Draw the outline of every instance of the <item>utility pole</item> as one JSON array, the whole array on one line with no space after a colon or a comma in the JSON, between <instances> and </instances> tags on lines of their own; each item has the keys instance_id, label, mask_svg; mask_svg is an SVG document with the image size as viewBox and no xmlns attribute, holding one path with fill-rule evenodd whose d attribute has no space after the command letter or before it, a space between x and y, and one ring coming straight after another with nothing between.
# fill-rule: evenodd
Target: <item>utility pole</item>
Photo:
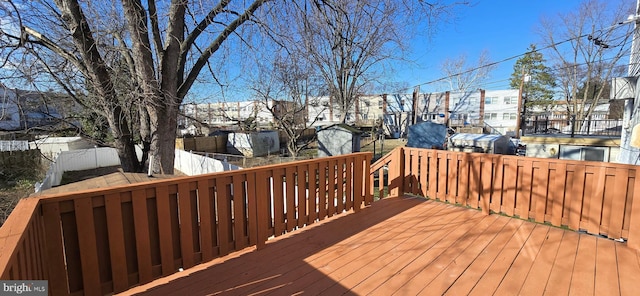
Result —
<instances>
[{"instance_id":1,"label":"utility pole","mask_svg":"<svg viewBox=\"0 0 640 296\"><path fill-rule=\"evenodd\" d=\"M484 127L485 109L485 90L481 89L480 90L480 99L479 118L479 125L484 131Z\"/></svg>"},{"instance_id":2,"label":"utility pole","mask_svg":"<svg viewBox=\"0 0 640 296\"><path fill-rule=\"evenodd\" d=\"M515 133L516 131L516 138L520 139L520 129L522 128L521 124L523 120L522 108L523 104L523 91L525 79L525 71L523 66L522 71L521 78L518 96L517 111L516 128Z\"/></svg>"},{"instance_id":3,"label":"utility pole","mask_svg":"<svg viewBox=\"0 0 640 296\"><path fill-rule=\"evenodd\" d=\"M418 111L417 113L418 105L418 97L419 87L416 87L413 92L412 97L412 119L411 123L412 125L417 123Z\"/></svg>"},{"instance_id":4,"label":"utility pole","mask_svg":"<svg viewBox=\"0 0 640 296\"><path fill-rule=\"evenodd\" d=\"M447 91L445 93L445 105L444 116L445 114L444 121L447 128L450 127L449 117L450 115L450 109L449 111L450 105L450 93L451 92Z\"/></svg>"}]
</instances>

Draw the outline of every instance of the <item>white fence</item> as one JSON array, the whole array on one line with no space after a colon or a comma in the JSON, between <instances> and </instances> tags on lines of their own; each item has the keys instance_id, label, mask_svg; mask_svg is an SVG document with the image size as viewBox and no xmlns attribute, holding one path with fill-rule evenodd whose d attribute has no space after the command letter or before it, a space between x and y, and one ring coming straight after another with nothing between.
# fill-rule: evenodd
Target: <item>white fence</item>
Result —
<instances>
[{"instance_id":1,"label":"white fence","mask_svg":"<svg viewBox=\"0 0 640 296\"><path fill-rule=\"evenodd\" d=\"M120 165L120 161L116 151L114 148L104 147L99 148L85 149L78 150L66 151L60 152L48 170L42 183L37 183L35 190L37 192L48 189L54 186L60 185L63 173L67 171L75 171L86 170L96 168Z\"/></svg>"},{"instance_id":2,"label":"white fence","mask_svg":"<svg viewBox=\"0 0 640 296\"><path fill-rule=\"evenodd\" d=\"M14 140L6 141L8 140L0 140L0 151L24 151L29 150L29 145L28 141Z\"/></svg>"},{"instance_id":3,"label":"white fence","mask_svg":"<svg viewBox=\"0 0 640 296\"><path fill-rule=\"evenodd\" d=\"M39 192L60 184L64 172L69 171L76 171L120 165L120 161L117 152L114 148L105 147L103 148L97 148L66 151L62 151L51 165L42 183L37 183L34 191ZM223 171L240 169L240 167L223 162L215 159L194 154L176 149L175 156L174 168L189 176Z\"/></svg>"},{"instance_id":4,"label":"white fence","mask_svg":"<svg viewBox=\"0 0 640 296\"><path fill-rule=\"evenodd\" d=\"M232 170L242 169L240 167L215 159L199 155L182 150L176 148L175 155L174 168L189 176L210 173Z\"/></svg>"}]
</instances>

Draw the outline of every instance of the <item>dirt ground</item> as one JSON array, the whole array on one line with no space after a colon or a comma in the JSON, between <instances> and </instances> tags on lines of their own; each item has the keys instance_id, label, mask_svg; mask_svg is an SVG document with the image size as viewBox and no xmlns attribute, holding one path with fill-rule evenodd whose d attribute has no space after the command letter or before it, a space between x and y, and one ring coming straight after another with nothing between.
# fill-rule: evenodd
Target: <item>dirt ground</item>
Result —
<instances>
[{"instance_id":1,"label":"dirt ground","mask_svg":"<svg viewBox=\"0 0 640 296\"><path fill-rule=\"evenodd\" d=\"M34 183L28 182L20 182L12 187L0 188L0 225L2 225L13 209L20 199L27 197L34 192Z\"/></svg>"},{"instance_id":2,"label":"dirt ground","mask_svg":"<svg viewBox=\"0 0 640 296\"><path fill-rule=\"evenodd\" d=\"M407 140L401 139L386 139L384 140L380 140L366 144L361 147L361 152L374 152L374 147L375 149L374 158L378 158L389 153L391 151L397 147L405 146Z\"/></svg>"}]
</instances>

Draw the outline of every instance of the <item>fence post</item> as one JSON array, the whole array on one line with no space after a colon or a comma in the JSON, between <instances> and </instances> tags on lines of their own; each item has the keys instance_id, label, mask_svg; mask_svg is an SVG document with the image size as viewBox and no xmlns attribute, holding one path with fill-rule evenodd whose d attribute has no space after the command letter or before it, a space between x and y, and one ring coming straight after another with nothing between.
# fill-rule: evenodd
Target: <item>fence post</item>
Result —
<instances>
[{"instance_id":1,"label":"fence post","mask_svg":"<svg viewBox=\"0 0 640 296\"><path fill-rule=\"evenodd\" d=\"M636 169L635 176L634 191L633 196L632 207L630 217L630 222L628 238L627 245L631 248L636 250L640 250L640 193L637 188L640 188L640 169Z\"/></svg>"},{"instance_id":2,"label":"fence post","mask_svg":"<svg viewBox=\"0 0 640 296\"><path fill-rule=\"evenodd\" d=\"M388 171L389 189L389 196L398 196L404 193L404 172L405 168L404 164L405 160L404 149L403 147L397 147L393 153L395 154L392 161L389 165Z\"/></svg>"}]
</instances>

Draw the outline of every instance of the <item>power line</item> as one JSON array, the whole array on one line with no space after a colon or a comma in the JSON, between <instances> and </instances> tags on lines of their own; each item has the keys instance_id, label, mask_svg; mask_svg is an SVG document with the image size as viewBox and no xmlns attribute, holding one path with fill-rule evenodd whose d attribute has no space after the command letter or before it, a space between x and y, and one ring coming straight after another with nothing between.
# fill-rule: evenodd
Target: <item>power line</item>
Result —
<instances>
[{"instance_id":1,"label":"power line","mask_svg":"<svg viewBox=\"0 0 640 296\"><path fill-rule=\"evenodd\" d=\"M577 67L590 64L589 62L583 62L585 63L581 63L564 66L550 67L548 68L552 72L556 72L565 69L573 67ZM507 79L503 79L486 82L480 83L476 85L480 88L488 87L486 86L490 85L497 84L504 82L510 82L511 78L505 78ZM630 57L630 53L626 54L625 54L618 57L614 57L600 60L601 61L607 61L612 60L618 58L623 58ZM640 64L640 62L638 63L628 63L624 65L635 65ZM511 88L510 83L508 84L504 84L506 87ZM452 76L454 76L459 74L455 74ZM446 78L440 78L443 79L448 79ZM421 84L419 85L423 85L425 84ZM495 87L497 86L492 86Z\"/></svg>"},{"instance_id":2,"label":"power line","mask_svg":"<svg viewBox=\"0 0 640 296\"><path fill-rule=\"evenodd\" d=\"M453 78L454 77L473 72L483 68L490 67L512 60L526 55L532 53L543 51L562 44L575 40L586 37L591 36L591 34L583 34L565 40L553 43L544 47L529 51L497 61L490 63L482 65L457 73L453 74L433 80L418 84L411 88L402 89L405 90L414 89L418 87L431 84ZM596 32L600 32L617 28L622 26L628 24L628 22L621 22L612 26L594 31Z\"/></svg>"}]
</instances>

